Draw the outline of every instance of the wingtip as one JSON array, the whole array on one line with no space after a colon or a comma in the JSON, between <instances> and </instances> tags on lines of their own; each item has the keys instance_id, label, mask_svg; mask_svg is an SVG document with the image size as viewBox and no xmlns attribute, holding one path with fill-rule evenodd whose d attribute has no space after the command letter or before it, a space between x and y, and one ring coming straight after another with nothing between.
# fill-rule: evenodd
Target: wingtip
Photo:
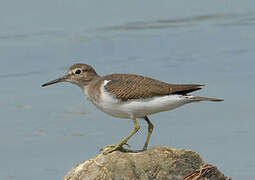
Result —
<instances>
[{"instance_id":1,"label":"wingtip","mask_svg":"<svg viewBox=\"0 0 255 180\"><path fill-rule=\"evenodd\" d=\"M224 101L224 99L216 99L213 101L219 102Z\"/></svg>"},{"instance_id":2,"label":"wingtip","mask_svg":"<svg viewBox=\"0 0 255 180\"><path fill-rule=\"evenodd\" d=\"M224 101L224 99L214 98L203 97L197 96L192 97L193 100L198 101L210 101L219 102Z\"/></svg>"},{"instance_id":3,"label":"wingtip","mask_svg":"<svg viewBox=\"0 0 255 180\"><path fill-rule=\"evenodd\" d=\"M214 98L208 98L209 101L219 102L224 101L224 99Z\"/></svg>"}]
</instances>

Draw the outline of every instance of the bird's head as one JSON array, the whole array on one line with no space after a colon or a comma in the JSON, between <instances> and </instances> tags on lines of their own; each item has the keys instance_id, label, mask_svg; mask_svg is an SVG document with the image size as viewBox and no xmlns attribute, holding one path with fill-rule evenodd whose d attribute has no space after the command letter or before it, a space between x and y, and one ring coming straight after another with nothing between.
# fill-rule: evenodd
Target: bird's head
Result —
<instances>
[{"instance_id":1,"label":"bird's head","mask_svg":"<svg viewBox=\"0 0 255 180\"><path fill-rule=\"evenodd\" d=\"M81 87L82 88L87 85L89 85L87 84L99 76L98 75L94 69L94 68L89 65L85 64L75 64L71 66L64 76L48 82L42 85L42 87L48 86L56 83L63 82L69 82L77 85Z\"/></svg>"}]
</instances>

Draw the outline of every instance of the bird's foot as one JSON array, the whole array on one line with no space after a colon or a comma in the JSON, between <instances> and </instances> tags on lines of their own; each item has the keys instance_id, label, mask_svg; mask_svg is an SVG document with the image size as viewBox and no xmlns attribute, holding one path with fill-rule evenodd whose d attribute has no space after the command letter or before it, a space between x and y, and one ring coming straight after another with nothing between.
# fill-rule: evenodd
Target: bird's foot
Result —
<instances>
[{"instance_id":1,"label":"bird's foot","mask_svg":"<svg viewBox=\"0 0 255 180\"><path fill-rule=\"evenodd\" d=\"M100 148L101 153L103 153L105 155L111 153L111 152L119 150L119 151L123 151L124 149L120 143L119 144L115 144L104 146L101 150Z\"/></svg>"},{"instance_id":2,"label":"bird's foot","mask_svg":"<svg viewBox=\"0 0 255 180\"><path fill-rule=\"evenodd\" d=\"M142 150L142 151L146 151L148 146L149 145L144 145L144 146Z\"/></svg>"},{"instance_id":3,"label":"bird's foot","mask_svg":"<svg viewBox=\"0 0 255 180\"><path fill-rule=\"evenodd\" d=\"M122 147L123 146L122 143L118 143L120 144L115 144L104 146L101 150L100 148L101 153L105 155L115 151L118 151L132 153L136 153L144 151L144 149L142 150L133 150ZM128 144L123 144L129 147L130 149L130 145Z\"/></svg>"}]
</instances>

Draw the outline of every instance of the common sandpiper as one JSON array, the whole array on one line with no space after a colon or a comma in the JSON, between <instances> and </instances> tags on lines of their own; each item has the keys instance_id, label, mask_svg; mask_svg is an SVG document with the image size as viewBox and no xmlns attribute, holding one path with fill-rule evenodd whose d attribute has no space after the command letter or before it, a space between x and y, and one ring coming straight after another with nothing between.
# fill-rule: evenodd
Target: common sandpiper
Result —
<instances>
[{"instance_id":1,"label":"common sandpiper","mask_svg":"<svg viewBox=\"0 0 255 180\"><path fill-rule=\"evenodd\" d=\"M147 150L148 145L153 129L153 125L147 116L153 114L160 112L172 110L185 104L202 101L223 101L223 99L203 97L190 95L188 94L194 91L200 90L203 85L197 84L171 84L147 77L133 74L112 74L103 76L99 76L94 69L94 68L86 64L73 64L64 76L52 81L43 84L42 87L61 82L69 82L78 85L83 91L90 101L99 109L107 114L115 117L131 119L134 124L134 128L129 135L116 144L106 146L103 149L103 154L107 154L116 150L123 149L123 145L127 144L127 141L139 130L140 126L136 119L139 118L144 119L148 125L148 131L146 140L142 150Z\"/></svg>"}]
</instances>

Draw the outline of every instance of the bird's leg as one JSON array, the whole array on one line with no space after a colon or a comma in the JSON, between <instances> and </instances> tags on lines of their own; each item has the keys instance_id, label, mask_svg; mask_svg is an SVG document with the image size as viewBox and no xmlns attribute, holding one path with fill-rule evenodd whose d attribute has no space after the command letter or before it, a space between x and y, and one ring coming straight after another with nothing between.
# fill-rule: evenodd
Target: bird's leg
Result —
<instances>
[{"instance_id":1,"label":"bird's leg","mask_svg":"<svg viewBox=\"0 0 255 180\"><path fill-rule=\"evenodd\" d=\"M148 125L148 132L145 144L144 145L143 150L147 150L148 145L153 129L154 126L153 125L147 116L144 117L144 118L146 121Z\"/></svg>"},{"instance_id":2,"label":"bird's leg","mask_svg":"<svg viewBox=\"0 0 255 180\"><path fill-rule=\"evenodd\" d=\"M105 154L111 153L112 152L118 149L125 149L121 147L126 144L127 144L127 141L140 129L140 125L139 124L136 120L136 118L131 118L133 121L135 127L134 128L131 132L127 137L123 139L117 144L110 145L106 146L102 149L102 153Z\"/></svg>"}]
</instances>

